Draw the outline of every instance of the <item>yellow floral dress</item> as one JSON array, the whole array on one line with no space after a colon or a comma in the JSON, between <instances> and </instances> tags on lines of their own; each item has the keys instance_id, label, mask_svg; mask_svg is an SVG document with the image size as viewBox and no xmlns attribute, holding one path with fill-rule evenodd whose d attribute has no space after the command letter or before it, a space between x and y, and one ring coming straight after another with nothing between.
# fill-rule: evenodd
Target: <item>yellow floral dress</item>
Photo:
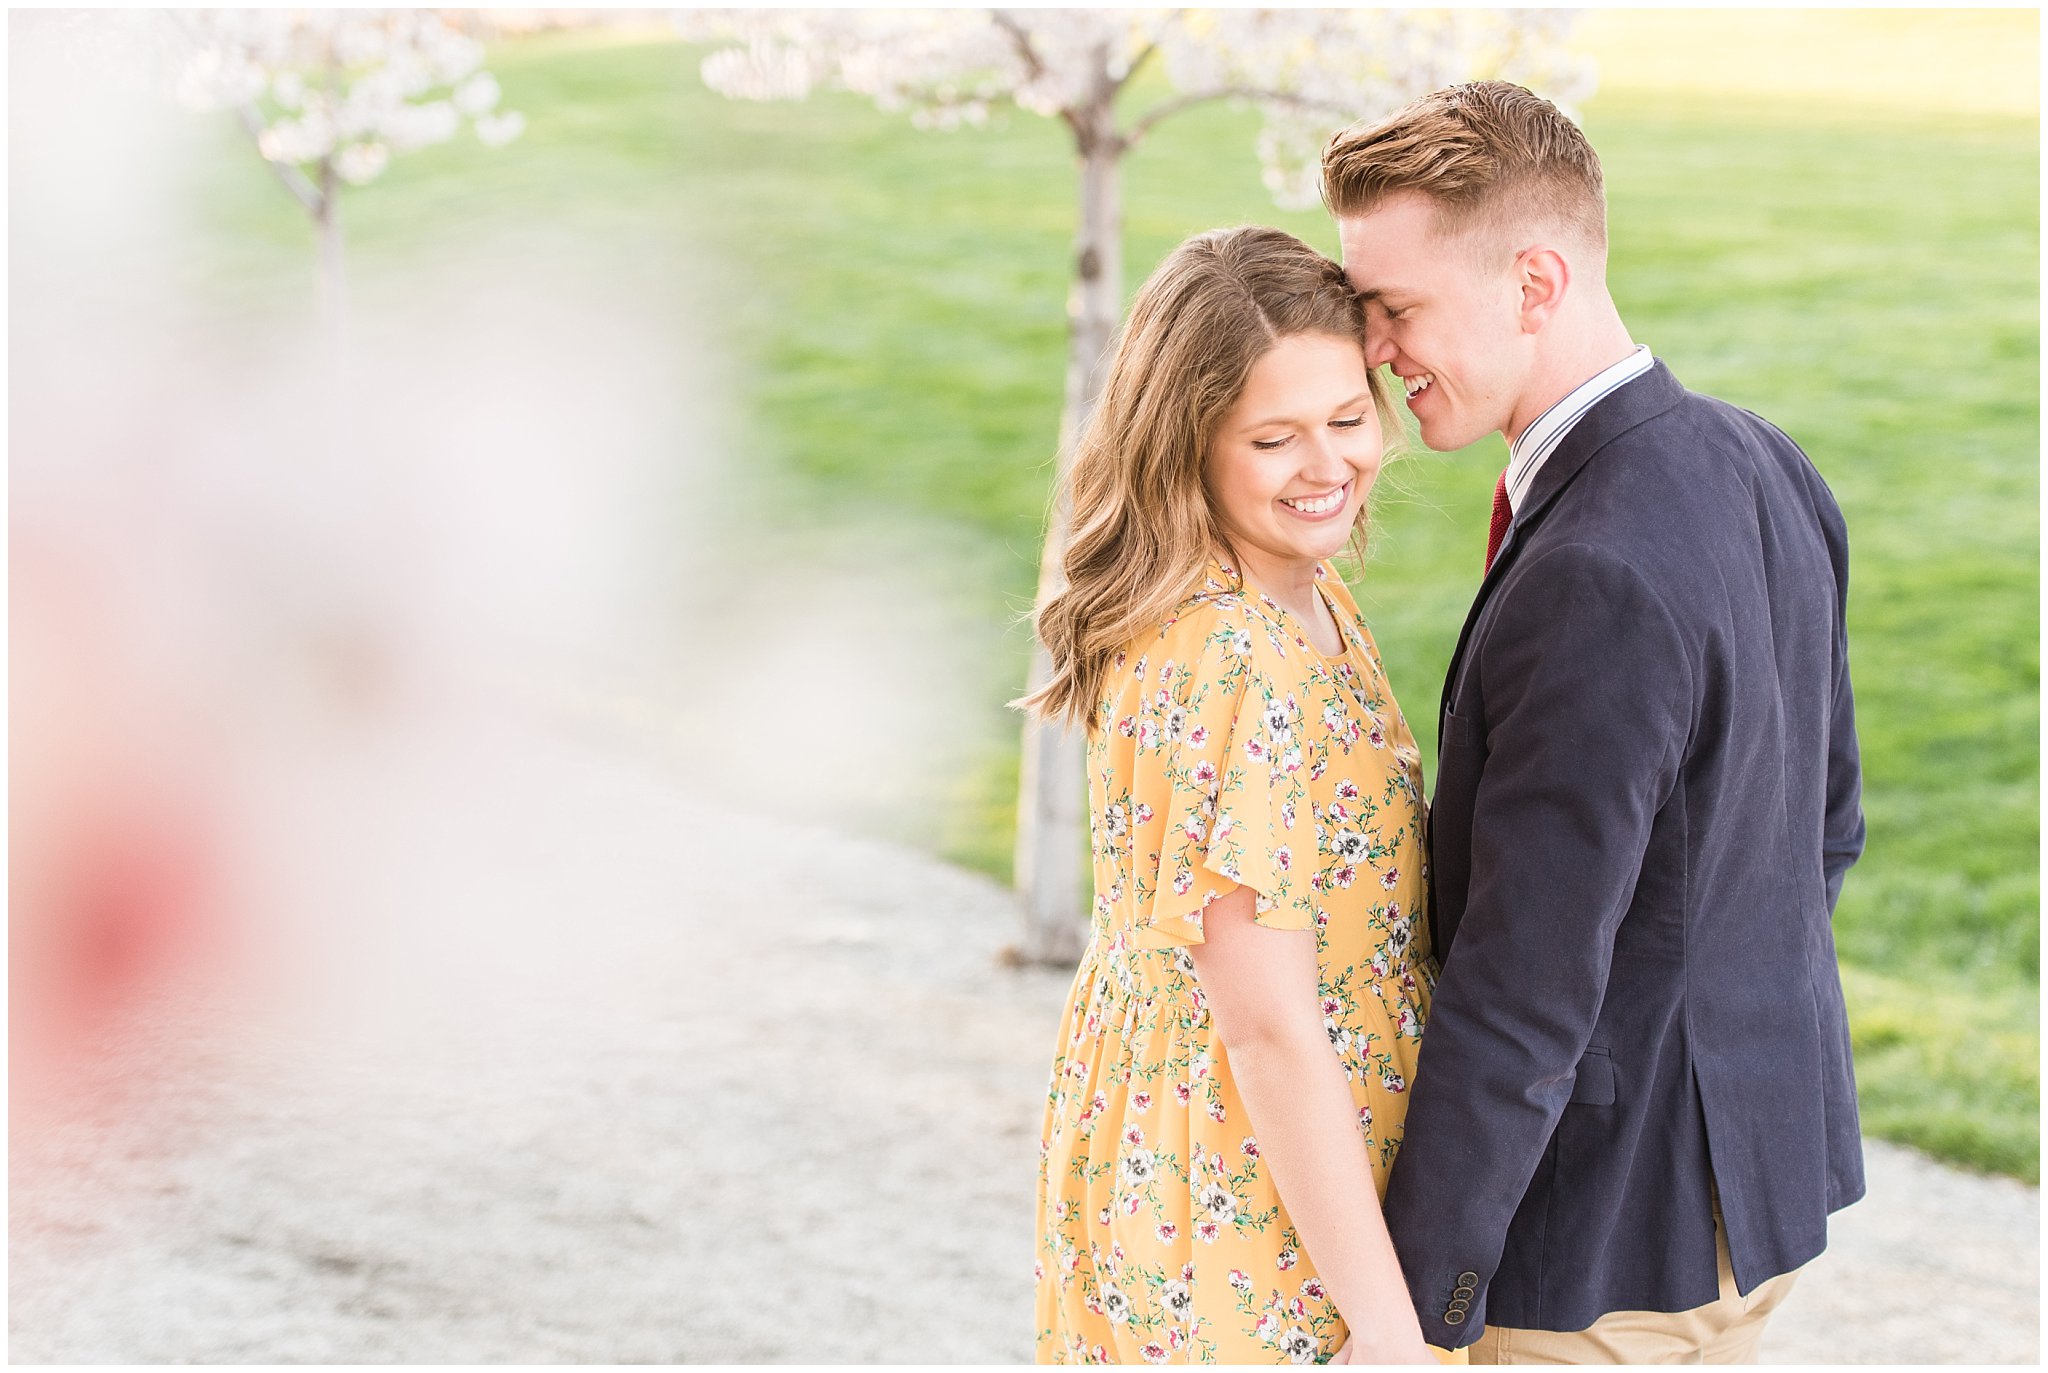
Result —
<instances>
[{"instance_id":1,"label":"yellow floral dress","mask_svg":"<svg viewBox=\"0 0 2048 1373\"><path fill-rule=\"evenodd\" d=\"M1400 1141L1406 1096L1434 978L1426 946L1422 781L1418 753L1348 589L1326 564L1316 582L1346 642L1342 654L1325 658L1290 614L1218 561L1173 618L1114 658L1089 748L1091 846L1096 890L1090 941L1070 992L1048 1089L1038 1190L1037 1355L1039 1362L1313 1363L1329 1359L1348 1333L1281 1207L1184 946L1201 941L1203 908L1243 883L1256 891L1255 921L1273 928L1316 930L1323 1022L1351 1085L1380 1189Z\"/></svg>"}]
</instances>

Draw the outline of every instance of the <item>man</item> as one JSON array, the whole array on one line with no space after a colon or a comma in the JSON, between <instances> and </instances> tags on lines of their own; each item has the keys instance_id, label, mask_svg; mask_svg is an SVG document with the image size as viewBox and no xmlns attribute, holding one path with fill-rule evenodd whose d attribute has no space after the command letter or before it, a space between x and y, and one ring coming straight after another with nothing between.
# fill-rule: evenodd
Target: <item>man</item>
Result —
<instances>
[{"instance_id":1,"label":"man","mask_svg":"<svg viewBox=\"0 0 2048 1373\"><path fill-rule=\"evenodd\" d=\"M1606 232L1601 166L1580 131L1547 102L1510 83L1480 82L1437 91L1378 124L1339 133L1324 155L1325 197L1338 222L1347 277L1367 304L1369 361L1399 375L1428 446L1455 450L1498 430L1511 451L1496 492L1486 572L1446 677L1431 825L1432 930L1442 969L1385 1212L1427 1339L1485 1362L1746 1362L1797 1269L1825 1248L1827 1214L1861 1197L1863 1178L1847 1025L1829 922L1843 875L1863 848L1859 771L1846 652L1846 534L1838 506L1799 447L1760 417L1687 390L1630 335L1605 287Z\"/></svg>"}]
</instances>

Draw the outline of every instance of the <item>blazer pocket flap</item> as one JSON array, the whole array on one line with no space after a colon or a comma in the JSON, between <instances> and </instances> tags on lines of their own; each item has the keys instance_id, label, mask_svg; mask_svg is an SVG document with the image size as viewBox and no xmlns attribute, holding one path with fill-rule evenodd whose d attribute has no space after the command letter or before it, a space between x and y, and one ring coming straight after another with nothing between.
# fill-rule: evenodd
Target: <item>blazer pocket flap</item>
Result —
<instances>
[{"instance_id":1,"label":"blazer pocket flap","mask_svg":"<svg viewBox=\"0 0 2048 1373\"><path fill-rule=\"evenodd\" d=\"M1478 739L1478 731L1474 721L1447 708L1440 714L1439 753L1444 752L1454 746L1463 747L1476 746Z\"/></svg>"},{"instance_id":2,"label":"blazer pocket flap","mask_svg":"<svg viewBox=\"0 0 2048 1373\"><path fill-rule=\"evenodd\" d=\"M1616 1099L1616 1086L1612 1060L1607 1050L1593 1047L1582 1058L1577 1067L1573 1088L1568 1100L1571 1104L1602 1105L1613 1105Z\"/></svg>"}]
</instances>

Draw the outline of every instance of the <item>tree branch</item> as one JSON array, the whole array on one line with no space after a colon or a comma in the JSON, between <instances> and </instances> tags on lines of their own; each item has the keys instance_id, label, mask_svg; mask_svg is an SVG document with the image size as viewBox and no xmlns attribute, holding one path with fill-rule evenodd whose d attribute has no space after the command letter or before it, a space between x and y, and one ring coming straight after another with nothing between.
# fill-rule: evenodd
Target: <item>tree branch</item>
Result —
<instances>
[{"instance_id":1,"label":"tree branch","mask_svg":"<svg viewBox=\"0 0 2048 1373\"><path fill-rule=\"evenodd\" d=\"M1009 36L1021 59L1026 63L1027 79L1036 80L1043 76L1047 69L1031 41L1029 34L1010 11L994 8L990 11L992 22Z\"/></svg>"},{"instance_id":2,"label":"tree branch","mask_svg":"<svg viewBox=\"0 0 2048 1373\"><path fill-rule=\"evenodd\" d=\"M1029 33L1010 11L993 8L990 12L992 22L1007 34L1026 68L1026 80L1036 80L1046 74L1048 69L1032 42ZM1103 131L1095 127L1082 110L1069 106L1061 106L1057 116L1068 126L1076 141L1077 148L1085 155L1091 146L1103 137ZM1111 99L1119 87L1111 87ZM1113 127L1109 135L1114 138Z\"/></svg>"},{"instance_id":3,"label":"tree branch","mask_svg":"<svg viewBox=\"0 0 2048 1373\"><path fill-rule=\"evenodd\" d=\"M1159 44L1155 41L1147 44L1132 61L1122 78L1116 82L1115 90L1119 95L1158 50Z\"/></svg>"},{"instance_id":4,"label":"tree branch","mask_svg":"<svg viewBox=\"0 0 2048 1373\"><path fill-rule=\"evenodd\" d=\"M263 156L260 147L260 138L264 127L262 118L252 106L246 103L237 107L236 112L244 128L258 147L259 156L272 170L281 182L309 213L317 217L323 210L323 197L310 180L296 168Z\"/></svg>"},{"instance_id":5,"label":"tree branch","mask_svg":"<svg viewBox=\"0 0 2048 1373\"><path fill-rule=\"evenodd\" d=\"M1132 61L1124 76L1116 85L1116 93L1120 95L1123 90L1155 54L1160 47L1157 37L1151 39ZM1168 26L1179 23L1186 13L1185 9L1175 9L1169 13L1158 29L1152 30L1156 34L1162 32Z\"/></svg>"},{"instance_id":6,"label":"tree branch","mask_svg":"<svg viewBox=\"0 0 2048 1373\"><path fill-rule=\"evenodd\" d=\"M1346 115L1351 111L1336 102L1316 100L1287 91L1247 86L1230 86L1194 93L1163 102L1140 117L1123 137L1126 145L1134 145L1159 123L1193 106L1222 99L1242 99Z\"/></svg>"},{"instance_id":7,"label":"tree branch","mask_svg":"<svg viewBox=\"0 0 2048 1373\"><path fill-rule=\"evenodd\" d=\"M284 186L316 219L323 211L321 196L310 180L296 169L262 157ZM261 158L260 137L265 124L252 104L246 102L235 109L241 124L257 147ZM174 10L169 12L169 18L193 48L200 49L208 47L208 39L182 14Z\"/></svg>"}]
</instances>

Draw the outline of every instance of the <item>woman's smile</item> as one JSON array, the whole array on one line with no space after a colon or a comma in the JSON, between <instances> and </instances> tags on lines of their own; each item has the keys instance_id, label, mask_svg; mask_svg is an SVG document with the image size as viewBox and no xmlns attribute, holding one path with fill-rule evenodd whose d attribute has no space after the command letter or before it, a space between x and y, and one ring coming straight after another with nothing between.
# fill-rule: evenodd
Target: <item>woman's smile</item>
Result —
<instances>
[{"instance_id":1,"label":"woman's smile","mask_svg":"<svg viewBox=\"0 0 2048 1373\"><path fill-rule=\"evenodd\" d=\"M1311 522L1319 523L1338 517L1345 510L1354 482L1348 481L1334 490L1315 496L1277 498L1277 503L1284 507L1296 517Z\"/></svg>"}]
</instances>

